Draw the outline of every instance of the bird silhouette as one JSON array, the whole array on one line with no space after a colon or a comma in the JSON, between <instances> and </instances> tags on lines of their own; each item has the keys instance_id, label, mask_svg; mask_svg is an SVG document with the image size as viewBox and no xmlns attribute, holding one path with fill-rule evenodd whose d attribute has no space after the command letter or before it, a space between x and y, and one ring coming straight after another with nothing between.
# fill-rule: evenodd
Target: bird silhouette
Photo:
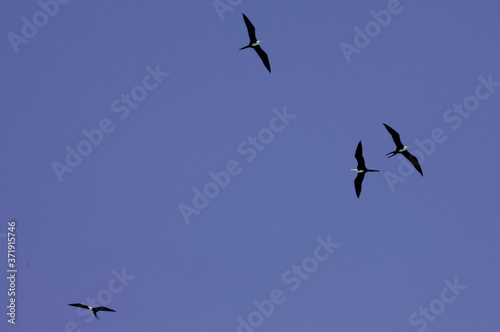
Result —
<instances>
[{"instance_id":1,"label":"bird silhouette","mask_svg":"<svg viewBox=\"0 0 500 332\"><path fill-rule=\"evenodd\" d=\"M264 52L260 46L261 41L257 40L255 33L255 29L253 25L247 17L243 14L242 13L247 28L250 39L250 43L248 45L241 48L239 49L242 50L248 48L253 48L257 53L262 60L265 66L268 70L271 73L271 69L268 57L266 53Z\"/></svg>"}]
</instances>

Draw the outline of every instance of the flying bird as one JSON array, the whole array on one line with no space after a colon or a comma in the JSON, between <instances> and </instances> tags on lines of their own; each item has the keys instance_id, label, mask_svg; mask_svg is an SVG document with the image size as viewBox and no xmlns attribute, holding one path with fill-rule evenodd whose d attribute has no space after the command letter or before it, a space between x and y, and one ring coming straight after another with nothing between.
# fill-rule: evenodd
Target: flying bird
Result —
<instances>
[{"instance_id":1,"label":"flying bird","mask_svg":"<svg viewBox=\"0 0 500 332\"><path fill-rule=\"evenodd\" d=\"M357 172L357 175L354 181L354 184L357 197L359 198L361 192L362 184L364 177L366 172L379 172L379 170L374 170L368 169L366 168L364 159L362 153L362 145L361 140L358 144L355 154L355 157L358 163L357 168L355 169L350 169L353 171Z\"/></svg>"},{"instance_id":2,"label":"flying bird","mask_svg":"<svg viewBox=\"0 0 500 332\"><path fill-rule=\"evenodd\" d=\"M73 303L75 304L68 304L68 305L81 308L88 309L93 313L96 319L100 319L99 318L97 314L98 311L104 311L117 312L114 310L103 306L97 307L93 307L83 304L77 303Z\"/></svg>"},{"instance_id":3,"label":"flying bird","mask_svg":"<svg viewBox=\"0 0 500 332\"><path fill-rule=\"evenodd\" d=\"M391 135L393 140L396 145L396 150L393 151L386 154L387 155L385 156L390 155L388 158L392 157L397 154L400 153L408 159L414 166L419 173L423 176L423 173L418 161L416 157L409 153L407 150L409 147L402 144L399 133L398 133L393 129L389 126L387 124L383 123L383 124L387 130Z\"/></svg>"},{"instance_id":4,"label":"flying bird","mask_svg":"<svg viewBox=\"0 0 500 332\"><path fill-rule=\"evenodd\" d=\"M246 46L239 49L242 50L248 48L253 48L257 53L262 60L265 66L268 70L271 73L271 69L268 57L266 53L264 52L260 46L261 41L257 40L255 33L255 29L253 25L247 17L243 14L242 13L247 28L250 40L250 43Z\"/></svg>"}]
</instances>

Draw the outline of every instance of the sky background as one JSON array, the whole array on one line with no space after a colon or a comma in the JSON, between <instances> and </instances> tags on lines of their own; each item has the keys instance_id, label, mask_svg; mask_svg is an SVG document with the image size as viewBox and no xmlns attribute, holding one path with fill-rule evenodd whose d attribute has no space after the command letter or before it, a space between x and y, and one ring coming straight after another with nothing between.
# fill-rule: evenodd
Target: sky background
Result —
<instances>
[{"instance_id":1,"label":"sky background","mask_svg":"<svg viewBox=\"0 0 500 332\"><path fill-rule=\"evenodd\" d=\"M448 110L474 95L482 77L500 83L500 1L445 1L401 0L398 13L348 62L339 45L343 43L354 45L355 29L375 20L369 12L387 9L389 1L233 1L220 16L210 1L73 1L64 5L30 38L15 48L9 40L9 32L22 36L22 27L42 10L37 1L1 1L0 8L1 53L0 126L1 155L0 238L2 276L7 274L7 221L17 220L16 326L7 323L8 284L5 277L0 283L1 331L238 331L238 317L247 322L249 314L255 326L239 327L239 331L499 331L500 277L499 177L495 169L499 163L500 86L479 89L488 96L465 119L445 122ZM222 171L234 159L241 170L187 225L179 210L179 204L193 205L194 191L213 181L209 173ZM67 146L73 149L105 118L115 128L59 182L52 163L66 164ZM269 126L276 113L285 111L296 116L250 161L237 147ZM119 96L139 91L148 67L169 73L123 120L110 106L126 107ZM402 160L383 156L395 146L382 122L397 130L412 153L419 154L424 176L404 170ZM253 50L237 50L249 42L241 12L251 20L271 62L271 75ZM366 166L382 171L366 175L359 200L354 191L355 148L362 139ZM96 297L117 313L101 312L99 322L67 304ZM295 290L281 278L304 261L313 269ZM313 260L318 237L341 245L323 261ZM269 317L256 313L255 301L266 303L277 288L283 295ZM468 287L441 308L445 280ZM435 130L442 132L441 141L424 153L415 140L428 142ZM432 303L439 313L429 321L417 312Z\"/></svg>"}]
</instances>

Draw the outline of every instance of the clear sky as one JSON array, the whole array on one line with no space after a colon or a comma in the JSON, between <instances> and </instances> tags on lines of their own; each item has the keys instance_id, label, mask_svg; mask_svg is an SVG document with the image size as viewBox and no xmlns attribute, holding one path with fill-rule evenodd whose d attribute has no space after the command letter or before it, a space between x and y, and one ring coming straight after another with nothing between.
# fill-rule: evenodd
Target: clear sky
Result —
<instances>
[{"instance_id":1,"label":"clear sky","mask_svg":"<svg viewBox=\"0 0 500 332\"><path fill-rule=\"evenodd\" d=\"M318 1L193 1L32 1L2 1L0 5L1 54L0 125L1 154L0 239L2 275L7 276L7 222L16 220L16 262L15 297L7 295L11 283L4 277L0 283L1 331L499 331L500 279L499 154L500 88L500 2L493 0L465 1L382 0ZM420 160L423 177L399 157L384 157L396 147L382 122L399 132L402 140ZM268 72L253 49L237 50L249 43L242 12L253 22L263 50L268 53L273 73ZM359 200L354 191L355 148L361 139L367 166L382 172L366 174ZM77 302L107 306L117 313L101 312L99 321L89 318L89 312L66 305ZM6 320L10 298L15 298L15 326Z\"/></svg>"}]
</instances>

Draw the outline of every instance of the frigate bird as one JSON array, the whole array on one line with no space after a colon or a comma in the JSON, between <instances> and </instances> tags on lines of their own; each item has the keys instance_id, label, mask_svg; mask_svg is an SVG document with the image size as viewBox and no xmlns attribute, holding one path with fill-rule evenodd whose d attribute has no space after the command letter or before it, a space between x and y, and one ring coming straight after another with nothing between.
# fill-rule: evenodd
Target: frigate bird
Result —
<instances>
[{"instance_id":1,"label":"frigate bird","mask_svg":"<svg viewBox=\"0 0 500 332\"><path fill-rule=\"evenodd\" d=\"M392 157L397 154L400 153L408 159L414 166L419 173L423 176L423 173L418 161L416 157L409 153L407 150L409 147L402 144L399 133L398 133L393 129L389 126L387 124L383 123L383 124L387 130L391 135L393 140L396 145L396 150L393 151L386 154L387 155L385 156L390 155L388 158Z\"/></svg>"},{"instance_id":2,"label":"frigate bird","mask_svg":"<svg viewBox=\"0 0 500 332\"><path fill-rule=\"evenodd\" d=\"M68 304L68 305L81 308L88 309L93 313L96 319L100 319L99 318L97 314L98 311L105 311L116 312L115 310L102 306L97 307L93 307L83 304L77 303L73 303L75 304Z\"/></svg>"},{"instance_id":3,"label":"frigate bird","mask_svg":"<svg viewBox=\"0 0 500 332\"><path fill-rule=\"evenodd\" d=\"M379 170L374 170L368 169L366 168L364 159L362 153L362 145L361 140L358 144L355 154L355 157L358 163L357 168L355 169L350 169L353 171L357 172L357 175L354 181L354 184L357 197L359 198L361 192L362 184L364 177L366 172L379 172Z\"/></svg>"},{"instance_id":4,"label":"frigate bird","mask_svg":"<svg viewBox=\"0 0 500 332\"><path fill-rule=\"evenodd\" d=\"M257 40L255 33L255 29L253 25L247 17L243 14L242 13L247 28L250 40L250 42L248 45L241 48L239 49L242 50L248 48L253 48L257 53L262 60L265 66L268 70L271 73L271 69L268 57L266 53L264 52L260 46L261 41Z\"/></svg>"}]
</instances>

